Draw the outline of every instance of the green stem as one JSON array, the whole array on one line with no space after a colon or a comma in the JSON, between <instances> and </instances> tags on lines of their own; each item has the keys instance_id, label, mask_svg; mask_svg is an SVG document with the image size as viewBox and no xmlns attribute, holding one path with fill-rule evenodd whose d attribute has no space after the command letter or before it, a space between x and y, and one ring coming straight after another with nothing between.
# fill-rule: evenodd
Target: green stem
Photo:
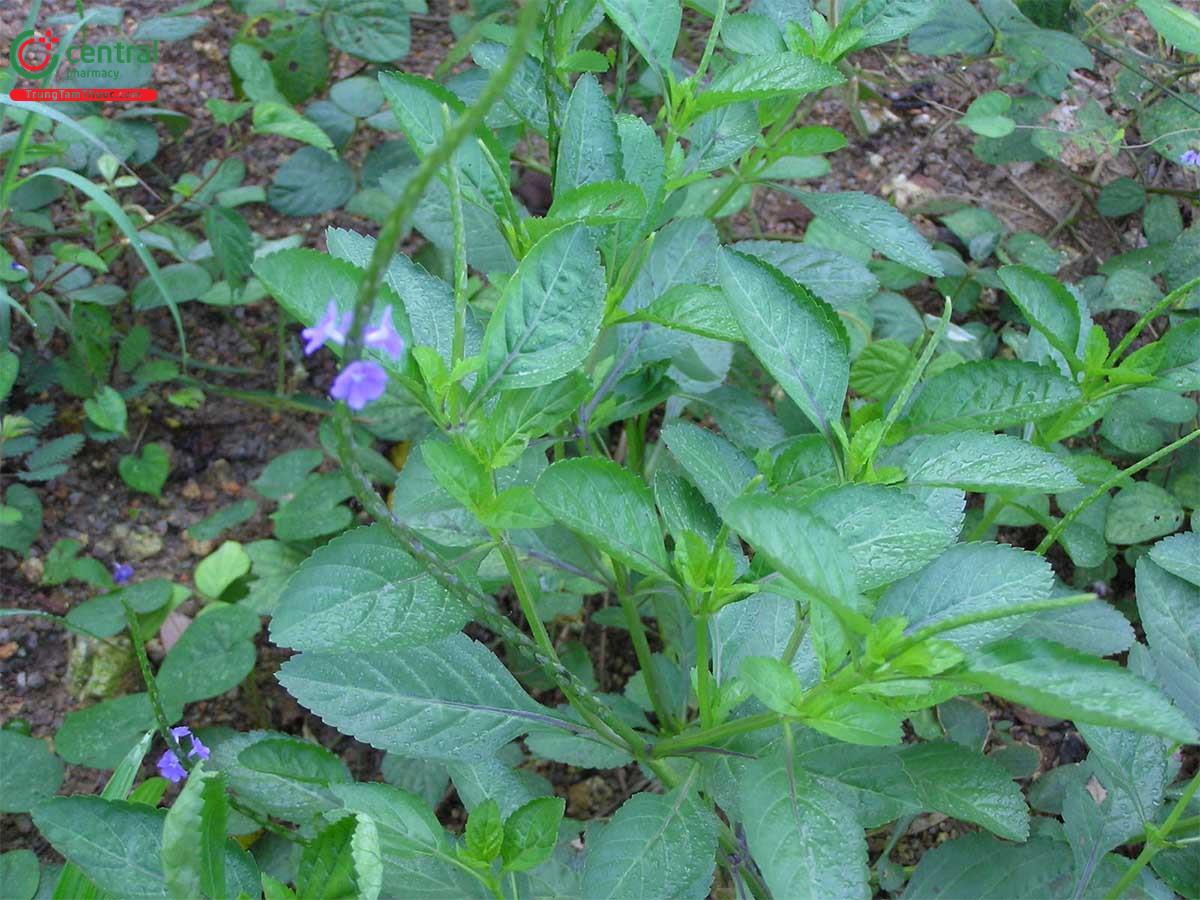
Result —
<instances>
[{"instance_id":1,"label":"green stem","mask_svg":"<svg viewBox=\"0 0 1200 900\"><path fill-rule=\"evenodd\" d=\"M1089 506L1123 481L1148 467L1158 460L1200 437L1200 428L1151 454L1109 478L1070 511L1064 515L1046 535L1033 552L1044 555L1049 548L1057 541L1065 529Z\"/></svg>"},{"instance_id":2,"label":"green stem","mask_svg":"<svg viewBox=\"0 0 1200 900\"><path fill-rule=\"evenodd\" d=\"M1138 856L1113 887L1105 896L1105 900L1117 900L1145 867L1162 848L1162 842L1180 822L1183 814L1200 787L1200 772L1197 772L1178 799L1172 811L1157 830L1159 840L1147 840Z\"/></svg>"},{"instance_id":3,"label":"green stem","mask_svg":"<svg viewBox=\"0 0 1200 900\"><path fill-rule=\"evenodd\" d=\"M710 670L709 651L709 616L698 613L695 618L696 664L697 678L697 693L701 725L706 728L713 726L714 712L711 692L712 682L712 674Z\"/></svg>"},{"instance_id":4,"label":"green stem","mask_svg":"<svg viewBox=\"0 0 1200 900\"><path fill-rule=\"evenodd\" d=\"M629 594L626 574L619 564L613 563L617 570L618 598L643 676L654 711L658 718L661 728L673 730L678 725L665 700L665 696L657 673L636 600Z\"/></svg>"},{"instance_id":5,"label":"green stem","mask_svg":"<svg viewBox=\"0 0 1200 900\"><path fill-rule=\"evenodd\" d=\"M171 726L166 716L161 700L156 679L152 671L146 654L139 621L136 614L126 598L122 596L121 602L125 612L131 640L161 736L183 765L189 766L186 755L181 749L177 740L171 732Z\"/></svg>"},{"instance_id":6,"label":"green stem","mask_svg":"<svg viewBox=\"0 0 1200 900\"><path fill-rule=\"evenodd\" d=\"M1185 298L1188 293L1200 285L1200 278L1194 278L1169 293L1150 310L1143 315L1126 334L1118 345L1110 354L1106 362L1106 366L1113 367L1125 351L1148 324L1155 318L1165 313L1177 302Z\"/></svg>"},{"instance_id":7,"label":"green stem","mask_svg":"<svg viewBox=\"0 0 1200 900\"><path fill-rule=\"evenodd\" d=\"M771 712L732 720L721 724L661 740L653 746L653 757L658 758L680 755L686 751L715 744L732 737L742 734L773 726L782 721L782 716L777 713Z\"/></svg>"}]
</instances>

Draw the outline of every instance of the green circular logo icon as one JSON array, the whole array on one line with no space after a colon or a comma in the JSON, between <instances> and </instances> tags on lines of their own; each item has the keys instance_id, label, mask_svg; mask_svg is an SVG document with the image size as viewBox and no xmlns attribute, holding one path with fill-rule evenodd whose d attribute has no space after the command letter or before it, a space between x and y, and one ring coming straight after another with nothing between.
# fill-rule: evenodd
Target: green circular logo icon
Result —
<instances>
[{"instance_id":1,"label":"green circular logo icon","mask_svg":"<svg viewBox=\"0 0 1200 900\"><path fill-rule=\"evenodd\" d=\"M27 30L17 36L10 48L10 60L15 71L23 77L38 80L48 77L54 68L53 63L56 56L56 49L59 39L48 29L44 36L39 37L35 31Z\"/></svg>"}]
</instances>

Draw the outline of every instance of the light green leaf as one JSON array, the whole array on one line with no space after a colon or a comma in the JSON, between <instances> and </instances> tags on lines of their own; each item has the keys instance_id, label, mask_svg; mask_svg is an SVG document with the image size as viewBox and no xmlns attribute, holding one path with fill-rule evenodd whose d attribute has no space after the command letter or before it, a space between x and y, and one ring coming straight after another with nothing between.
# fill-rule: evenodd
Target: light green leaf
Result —
<instances>
[{"instance_id":1,"label":"light green leaf","mask_svg":"<svg viewBox=\"0 0 1200 900\"><path fill-rule=\"evenodd\" d=\"M795 765L783 744L769 756L746 765L739 780L740 806L746 812L742 823L752 855L773 895L791 900L822 900L833 897L865 897L868 893L867 846L861 828L852 811L837 796Z\"/></svg>"},{"instance_id":2,"label":"light green leaf","mask_svg":"<svg viewBox=\"0 0 1200 900\"><path fill-rule=\"evenodd\" d=\"M304 706L341 731L374 746L415 757L439 759L471 759L486 756L528 729L529 723L552 721L553 717L523 691L505 667L487 648L460 633L423 647L384 651L329 653L306 652L287 660L277 677L287 690Z\"/></svg>"},{"instance_id":3,"label":"light green leaf","mask_svg":"<svg viewBox=\"0 0 1200 900\"><path fill-rule=\"evenodd\" d=\"M596 458L563 460L551 466L539 477L535 490L538 501L558 521L589 540L614 559L644 574L666 574L669 569L661 528L650 491L642 480L616 463Z\"/></svg>"},{"instance_id":4,"label":"light green leaf","mask_svg":"<svg viewBox=\"0 0 1200 900\"><path fill-rule=\"evenodd\" d=\"M1154 663L1165 691L1198 728L1200 728L1200 587L1175 576L1157 563L1152 552L1150 558L1143 557L1136 563L1136 596L1138 609Z\"/></svg>"},{"instance_id":5,"label":"light green leaf","mask_svg":"<svg viewBox=\"0 0 1200 900\"><path fill-rule=\"evenodd\" d=\"M230 585L250 571L251 561L241 544L236 541L226 541L214 552L210 554L197 565L194 575L196 589L206 597L214 600L219 598Z\"/></svg>"},{"instance_id":6,"label":"light green leaf","mask_svg":"<svg viewBox=\"0 0 1200 900\"><path fill-rule=\"evenodd\" d=\"M956 673L956 677L975 684L989 692L1048 715L1088 723L1148 732L1186 743L1196 741L1197 731L1162 694L1126 669L1113 662L1083 655L1048 641L1028 638L1011 638L992 645L969 658L966 671Z\"/></svg>"},{"instance_id":7,"label":"light green leaf","mask_svg":"<svg viewBox=\"0 0 1200 900\"><path fill-rule=\"evenodd\" d=\"M831 65L798 53L785 52L770 55L758 56L735 63L713 78L712 82L699 95L694 106L697 112L704 112L727 104L744 101L765 100L783 96L798 97L844 82L844 77Z\"/></svg>"},{"instance_id":8,"label":"light green leaf","mask_svg":"<svg viewBox=\"0 0 1200 900\"><path fill-rule=\"evenodd\" d=\"M328 135L317 124L303 116L288 104L270 101L255 103L252 120L254 132L260 134L275 134L313 146L334 155L334 146Z\"/></svg>"},{"instance_id":9,"label":"light green leaf","mask_svg":"<svg viewBox=\"0 0 1200 900\"><path fill-rule=\"evenodd\" d=\"M228 818L228 802L221 774L205 771L202 762L190 773L182 791L168 812L163 823L161 858L168 895L181 900L202 897L218 898L224 894L225 881L226 826Z\"/></svg>"},{"instance_id":10,"label":"light green leaf","mask_svg":"<svg viewBox=\"0 0 1200 900\"><path fill-rule=\"evenodd\" d=\"M591 835L583 872L582 895L590 900L622 900L633 897L653 897L665 900L698 900L707 896L711 886L718 824L715 816L690 787L690 782L666 795L638 793L621 805L610 821Z\"/></svg>"},{"instance_id":11,"label":"light green leaf","mask_svg":"<svg viewBox=\"0 0 1200 900\"><path fill-rule=\"evenodd\" d=\"M681 25L682 11L679 0L602 0L604 9L608 16L626 36L637 51L649 64L661 73L666 73L670 68L673 53Z\"/></svg>"},{"instance_id":12,"label":"light green leaf","mask_svg":"<svg viewBox=\"0 0 1200 900\"><path fill-rule=\"evenodd\" d=\"M189 625L167 655L158 673L158 684L165 703L182 706L186 703L218 695L239 685L253 669L256 655L253 639L260 629L260 617L246 608L225 604L217 604L208 608Z\"/></svg>"},{"instance_id":13,"label":"light green leaf","mask_svg":"<svg viewBox=\"0 0 1200 900\"><path fill-rule=\"evenodd\" d=\"M860 591L873 590L912 574L936 557L952 543L957 535L957 528L952 523L933 515L928 506L901 489L879 485L848 484L819 495L807 508L833 527L852 557L855 577Z\"/></svg>"},{"instance_id":14,"label":"light green leaf","mask_svg":"<svg viewBox=\"0 0 1200 900\"><path fill-rule=\"evenodd\" d=\"M892 259L920 272L934 276L941 276L945 272L928 243L903 214L882 199L859 192L821 193L795 191L794 195L816 215L831 222L850 237L867 244Z\"/></svg>"},{"instance_id":15,"label":"light green leaf","mask_svg":"<svg viewBox=\"0 0 1200 900\"><path fill-rule=\"evenodd\" d=\"M8 900L33 900L42 877L37 857L30 849L20 849L0 854L0 883Z\"/></svg>"},{"instance_id":16,"label":"light green leaf","mask_svg":"<svg viewBox=\"0 0 1200 900\"><path fill-rule=\"evenodd\" d=\"M1151 482L1139 481L1127 486L1114 496L1108 507L1104 533L1107 541L1113 544L1134 544L1152 540L1175 531L1182 525L1185 513L1179 501L1169 492Z\"/></svg>"},{"instance_id":17,"label":"light green leaf","mask_svg":"<svg viewBox=\"0 0 1200 900\"><path fill-rule=\"evenodd\" d=\"M1193 12L1165 0L1138 0L1137 6L1147 17L1154 28L1166 41L1185 53L1200 54L1200 18Z\"/></svg>"},{"instance_id":18,"label":"light green leaf","mask_svg":"<svg viewBox=\"0 0 1200 900\"><path fill-rule=\"evenodd\" d=\"M603 90L593 75L585 74L576 82L563 115L561 134L556 161L555 193L565 192L589 183L619 180L622 174L620 146L616 125L611 108Z\"/></svg>"},{"instance_id":19,"label":"light green leaf","mask_svg":"<svg viewBox=\"0 0 1200 900\"><path fill-rule=\"evenodd\" d=\"M1072 470L1056 455L1010 435L975 432L960 432L916 439L914 448L902 465L908 484L925 487L955 487L975 492L1054 493L1077 489L1080 485Z\"/></svg>"},{"instance_id":20,"label":"light green leaf","mask_svg":"<svg viewBox=\"0 0 1200 900\"><path fill-rule=\"evenodd\" d=\"M28 812L40 802L56 793L64 778L64 764L49 748L45 741L8 730L0 729L0 812L11 813Z\"/></svg>"},{"instance_id":21,"label":"light green leaf","mask_svg":"<svg viewBox=\"0 0 1200 900\"><path fill-rule=\"evenodd\" d=\"M135 747L147 731L155 727L155 717L147 693L133 693L107 700L67 714L55 737L55 749L68 762L100 769L112 769L120 765L131 747ZM168 720L176 721L183 709L168 698L164 698Z\"/></svg>"},{"instance_id":22,"label":"light green leaf","mask_svg":"<svg viewBox=\"0 0 1200 900\"><path fill-rule=\"evenodd\" d=\"M708 502L721 514L731 501L740 496L757 473L754 463L735 447L719 435L688 422L678 421L665 426L661 432L662 439Z\"/></svg>"},{"instance_id":23,"label":"light green leaf","mask_svg":"<svg viewBox=\"0 0 1200 900\"><path fill-rule=\"evenodd\" d=\"M889 616L903 616L909 622L907 631L911 633L959 616L995 610L1043 599L1049 596L1053 583L1053 571L1043 557L1005 544L983 543L960 543L953 546L926 567L891 586L879 601L875 611L876 620ZM950 630L938 636L967 650L977 649L1015 631L1028 616L1018 615Z\"/></svg>"},{"instance_id":24,"label":"light green leaf","mask_svg":"<svg viewBox=\"0 0 1200 900\"><path fill-rule=\"evenodd\" d=\"M161 858L166 811L139 804L90 796L57 797L40 805L34 812L34 821L42 833L59 852L83 871L101 890L122 898L160 898L168 893ZM235 897L243 891L257 895L260 889L259 874L252 858L230 839L225 842L225 867L224 894Z\"/></svg>"},{"instance_id":25,"label":"light green leaf","mask_svg":"<svg viewBox=\"0 0 1200 900\"><path fill-rule=\"evenodd\" d=\"M1069 291L1053 277L1026 266L1003 266L998 271L999 277L1010 297L1033 327L1042 332L1050 343L1067 361L1075 361L1081 326L1079 305Z\"/></svg>"},{"instance_id":26,"label":"light green leaf","mask_svg":"<svg viewBox=\"0 0 1200 900\"><path fill-rule=\"evenodd\" d=\"M354 817L343 818L324 828L304 849L299 862L296 878L298 896L318 900L335 900L358 895L351 847L358 820Z\"/></svg>"},{"instance_id":27,"label":"light green leaf","mask_svg":"<svg viewBox=\"0 0 1200 900\"><path fill-rule=\"evenodd\" d=\"M1078 387L1057 372L1047 367L1016 360L992 359L964 363L943 371L924 382L905 416L913 431L935 433L974 429L981 430L996 430L1024 424L1064 410L1081 397Z\"/></svg>"},{"instance_id":28,"label":"light green leaf","mask_svg":"<svg viewBox=\"0 0 1200 900\"><path fill-rule=\"evenodd\" d=\"M527 871L535 868L550 858L557 843L558 830L565 808L565 800L555 797L537 798L516 810L505 820L502 850L502 858L505 869L512 871Z\"/></svg>"},{"instance_id":29,"label":"light green leaf","mask_svg":"<svg viewBox=\"0 0 1200 900\"><path fill-rule=\"evenodd\" d=\"M211 766L222 773L234 793L264 812L294 822L305 823L338 805L329 787L352 780L346 765L340 758L316 744L276 732L254 731L225 736L206 734L202 737L211 750Z\"/></svg>"},{"instance_id":30,"label":"light green leaf","mask_svg":"<svg viewBox=\"0 0 1200 900\"><path fill-rule=\"evenodd\" d=\"M638 311L626 321L647 321L712 339L734 342L743 341L743 336L736 320L731 314L728 301L720 288L706 285L675 285L648 306Z\"/></svg>"},{"instance_id":31,"label":"light green leaf","mask_svg":"<svg viewBox=\"0 0 1200 900\"><path fill-rule=\"evenodd\" d=\"M484 336L484 350L487 360L487 387L518 388L548 384L567 374L586 359L598 335L604 312L606 279L593 233L584 224L562 228L539 241L524 257L504 290Z\"/></svg>"},{"instance_id":32,"label":"light green leaf","mask_svg":"<svg viewBox=\"0 0 1200 900\"><path fill-rule=\"evenodd\" d=\"M161 491L169 473L170 461L165 450L158 443L147 443L139 455L128 454L121 457L118 463L118 471L123 481L132 489L155 496L161 496Z\"/></svg>"},{"instance_id":33,"label":"light green leaf","mask_svg":"<svg viewBox=\"0 0 1200 900\"><path fill-rule=\"evenodd\" d=\"M1200 532L1192 531L1163 539L1152 546L1149 553L1150 558L1166 571L1195 585L1200 587Z\"/></svg>"},{"instance_id":34,"label":"light green leaf","mask_svg":"<svg viewBox=\"0 0 1200 900\"><path fill-rule=\"evenodd\" d=\"M257 511L257 503L251 499L245 499L220 508L205 518L187 528L187 535L194 540L201 541L214 540L226 531L239 525L253 517Z\"/></svg>"},{"instance_id":35,"label":"light green leaf","mask_svg":"<svg viewBox=\"0 0 1200 900\"><path fill-rule=\"evenodd\" d=\"M89 419L102 430L122 434L126 434L126 423L127 413L124 398L112 387L105 385L99 390L94 398L89 399L84 402L84 409Z\"/></svg>"},{"instance_id":36,"label":"light green leaf","mask_svg":"<svg viewBox=\"0 0 1200 900\"><path fill-rule=\"evenodd\" d=\"M298 650L364 650L425 644L459 631L470 617L460 603L426 573L424 567L407 554L382 526L373 526L344 533L305 560L286 585L271 623L271 637L274 644Z\"/></svg>"},{"instance_id":37,"label":"light green leaf","mask_svg":"<svg viewBox=\"0 0 1200 900\"><path fill-rule=\"evenodd\" d=\"M836 313L825 303L766 263L756 258L726 250L719 257L720 280L732 312L753 352L799 408L828 438L832 437L834 424L839 423L849 376L849 341Z\"/></svg>"},{"instance_id":38,"label":"light green leaf","mask_svg":"<svg viewBox=\"0 0 1200 900\"><path fill-rule=\"evenodd\" d=\"M976 98L970 105L965 115L960 119L959 124L984 137L1001 138L1015 131L1016 122L1006 115L1012 107L1012 99L1001 91L990 91Z\"/></svg>"}]
</instances>

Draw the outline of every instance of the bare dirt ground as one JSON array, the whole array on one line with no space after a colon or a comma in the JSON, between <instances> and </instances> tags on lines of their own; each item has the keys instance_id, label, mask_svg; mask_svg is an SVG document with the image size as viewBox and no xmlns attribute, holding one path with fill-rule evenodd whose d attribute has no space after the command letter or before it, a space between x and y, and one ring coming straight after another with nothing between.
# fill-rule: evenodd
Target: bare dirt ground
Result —
<instances>
[{"instance_id":1,"label":"bare dirt ground","mask_svg":"<svg viewBox=\"0 0 1200 900\"><path fill-rule=\"evenodd\" d=\"M195 566L212 547L188 539L184 529L236 498L254 495L250 483L273 456L296 447L317 446L315 417L270 411L212 394L200 410L181 410L153 395L131 412L131 433L168 448L173 468L160 500L131 492L116 475L117 447L89 443L68 473L46 486L44 528L28 561L0 550L2 605L62 614L91 595L76 583L46 589L39 583L44 559L56 540L74 538L101 561L132 560L140 578L163 577L188 585ZM832 170L816 188L882 193L910 211L932 201L954 199L989 209L1012 229L1045 233L1066 256L1065 278L1092 274L1103 259L1137 244L1137 221L1100 219L1069 173L1055 166L988 166L971 154L972 135L953 123L972 98L995 84L995 70L986 62L961 70L954 62L913 56L894 44L858 56L867 76L890 86L866 111L874 132L858 137L840 95L818 102L813 121L837 127L849 136L851 146L831 156ZM155 76L162 106L195 116L184 138L173 141L160 129L163 149L143 177L166 196L175 177L225 153L225 132L202 111L204 98L234 96L225 54L242 20L221 2L201 12L211 24L190 39L166 47ZM71 637L50 621L4 619L0 632L0 721L27 718L36 736L52 736L76 702L64 686ZM283 656L263 639L253 683L187 709L191 726L269 727L314 737L344 755L358 778L378 778L381 753L337 734L300 708L276 683L272 674ZM258 371L226 382L243 389L274 390L274 309L267 303L226 313L193 303L185 313L194 358L215 366L234 366ZM553 765L538 769L569 802L568 814L581 818L608 815L645 781L635 768L605 773ZM1012 722L1012 735L1038 749L1042 769L1083 758L1084 744L1068 723L1023 715L999 704L987 708L994 721ZM333 224L373 234L374 224L340 211L308 219L286 219L264 205L243 208L254 230L271 237L301 232L307 245L321 247L324 227ZM412 55L401 64L406 70L429 74L453 41L444 0L430 0L430 14L414 20ZM753 217L742 215L734 224L739 234L801 233L810 217L805 208L783 195L757 193ZM290 144L282 139L255 138L242 153L249 183L267 185ZM918 820L892 858L910 866L925 848L964 830L957 822ZM23 814L0 816L0 848L31 847L50 858L54 855ZM1078 173L1100 181L1135 171L1132 156L1120 154L1107 160L1080 160ZM98 792L108 773L70 766L63 792ZM589 643L594 661L606 652L610 676L619 684L630 653L610 634L604 651ZM19 31L27 5L6 3L0 11L0 46ZM270 521L261 513L223 537L249 541L271 536ZM135 0L126 4L126 26L174 5ZM451 790L439 810L448 825L462 822L462 809ZM174 345L166 314L146 317L165 347ZM333 373L313 368L307 373L308 389L315 394ZM1105 80L1079 73L1078 86L1097 93ZM1116 600L1128 599L1129 580L1124 572L1113 587ZM932 218L918 221L929 237L948 237ZM73 10L71 1L46 2L45 15ZM347 76L358 64L339 56L333 72ZM1174 173L1155 170L1149 176L1167 187ZM355 143L353 153L369 148L370 133ZM593 640L601 629L588 629L583 638ZM871 844L881 851L885 833ZM300 360L288 360L289 375Z\"/></svg>"}]
</instances>

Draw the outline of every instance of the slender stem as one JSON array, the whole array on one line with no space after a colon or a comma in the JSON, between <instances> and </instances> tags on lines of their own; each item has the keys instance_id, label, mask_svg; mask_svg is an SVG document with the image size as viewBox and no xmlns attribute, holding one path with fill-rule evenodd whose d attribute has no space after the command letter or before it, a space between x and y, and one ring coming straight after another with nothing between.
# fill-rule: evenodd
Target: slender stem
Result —
<instances>
[{"instance_id":1,"label":"slender stem","mask_svg":"<svg viewBox=\"0 0 1200 900\"><path fill-rule=\"evenodd\" d=\"M709 616L698 613L695 618L697 691L700 721L703 727L712 727L714 718L713 699L711 695L712 677L709 658Z\"/></svg>"},{"instance_id":2,"label":"slender stem","mask_svg":"<svg viewBox=\"0 0 1200 900\"><path fill-rule=\"evenodd\" d=\"M1152 859L1162 848L1163 842L1180 822L1183 814L1200 787L1200 772L1197 772L1178 799L1174 807L1162 825L1157 827L1157 840L1147 840L1138 856L1105 896L1105 900L1117 900Z\"/></svg>"},{"instance_id":3,"label":"slender stem","mask_svg":"<svg viewBox=\"0 0 1200 900\"><path fill-rule=\"evenodd\" d=\"M677 723L666 701L665 694L658 676L636 600L629 594L626 574L619 564L613 563L617 570L618 590L618 599L624 614L626 624L654 711L662 728L673 729Z\"/></svg>"},{"instance_id":4,"label":"slender stem","mask_svg":"<svg viewBox=\"0 0 1200 900\"><path fill-rule=\"evenodd\" d=\"M136 614L126 598L122 595L121 602L125 612L131 640L161 736L183 764L188 765L185 754L181 749L177 740L171 732L171 727L162 704L156 679L152 671L146 654L139 621Z\"/></svg>"},{"instance_id":5,"label":"slender stem","mask_svg":"<svg viewBox=\"0 0 1200 900\"><path fill-rule=\"evenodd\" d=\"M704 76L714 51L726 14L727 0L719 0L715 17L706 42L704 50L696 71L690 79L692 85L698 85Z\"/></svg>"},{"instance_id":6,"label":"slender stem","mask_svg":"<svg viewBox=\"0 0 1200 900\"><path fill-rule=\"evenodd\" d=\"M782 716L777 713L770 712L732 720L721 724L661 740L653 746L653 756L659 758L682 754L688 750L711 745L738 735L773 726L782 721Z\"/></svg>"},{"instance_id":7,"label":"slender stem","mask_svg":"<svg viewBox=\"0 0 1200 900\"><path fill-rule=\"evenodd\" d=\"M1089 506L1123 481L1148 467L1158 460L1200 437L1200 428L1169 444L1109 478L1070 511L1064 515L1046 535L1033 552L1044 554L1054 544L1069 525Z\"/></svg>"},{"instance_id":8,"label":"slender stem","mask_svg":"<svg viewBox=\"0 0 1200 900\"><path fill-rule=\"evenodd\" d=\"M1194 278L1170 292L1151 309L1142 316L1126 334L1118 345L1110 354L1106 362L1106 366L1113 366L1141 332L1153 319L1167 312L1177 302L1183 299L1194 289L1200 286L1200 278Z\"/></svg>"}]
</instances>

